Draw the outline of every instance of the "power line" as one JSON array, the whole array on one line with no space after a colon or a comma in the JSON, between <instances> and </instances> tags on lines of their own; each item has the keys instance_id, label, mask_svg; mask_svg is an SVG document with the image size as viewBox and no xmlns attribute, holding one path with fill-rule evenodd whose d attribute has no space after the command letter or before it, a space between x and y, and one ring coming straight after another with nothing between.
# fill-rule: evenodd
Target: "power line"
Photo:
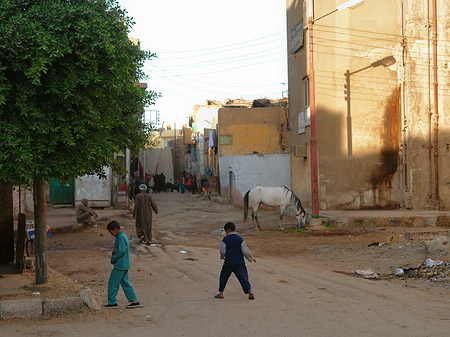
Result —
<instances>
[{"instance_id":1,"label":"power line","mask_svg":"<svg viewBox=\"0 0 450 337\"><path fill-rule=\"evenodd\" d=\"M263 39L276 35L283 33L285 35L286 35L286 31L281 31L279 32L267 35L257 38L240 42L233 44L216 47L187 51L180 51L160 52L162 54L185 53L192 53L204 51L208 51L217 49L221 49L235 46Z\"/></svg>"},{"instance_id":2,"label":"power line","mask_svg":"<svg viewBox=\"0 0 450 337\"><path fill-rule=\"evenodd\" d=\"M274 42L282 41L286 41L286 37L282 37L277 39L266 42L250 45L237 48L234 48L216 51L209 52L196 55L187 55L179 57L169 58L164 58L164 60L177 60L189 58L190 59L194 57L202 57L204 56L227 52L234 51L251 48L267 44Z\"/></svg>"},{"instance_id":3,"label":"power line","mask_svg":"<svg viewBox=\"0 0 450 337\"><path fill-rule=\"evenodd\" d=\"M183 74L186 76L191 76L210 75L225 72L233 70L251 67L256 65L266 63L283 59L285 59L285 57L277 57L279 58L275 58L259 62L252 63L236 67L228 68L221 70L207 72L190 74Z\"/></svg>"}]
</instances>

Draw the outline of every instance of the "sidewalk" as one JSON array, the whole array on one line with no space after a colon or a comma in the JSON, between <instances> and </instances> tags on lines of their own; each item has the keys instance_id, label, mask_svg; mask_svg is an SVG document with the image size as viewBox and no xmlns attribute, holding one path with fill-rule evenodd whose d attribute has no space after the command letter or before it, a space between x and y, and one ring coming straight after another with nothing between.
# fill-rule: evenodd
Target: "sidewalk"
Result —
<instances>
[{"instance_id":1,"label":"sidewalk","mask_svg":"<svg viewBox=\"0 0 450 337\"><path fill-rule=\"evenodd\" d=\"M65 276L48 268L48 283L41 285L35 285L34 272L27 271L22 274L17 274L15 265L0 265L0 320L19 318L32 318L49 317L58 314L83 311L85 304L89 309L100 310L102 302L101 298L86 287L81 287ZM80 228L75 218L75 208L66 205L58 206L47 205L47 224L51 229L52 235L65 232L74 231ZM99 220L105 219L129 213L131 210L107 208L103 209L95 208ZM56 288L59 294L57 298L48 296L47 292L52 289L53 295ZM27 222L34 221L33 217L27 217ZM17 219L14 224L17 231Z\"/></svg>"},{"instance_id":2,"label":"sidewalk","mask_svg":"<svg viewBox=\"0 0 450 337\"><path fill-rule=\"evenodd\" d=\"M79 227L77 222L75 218L76 209L70 205L47 205L46 213L47 219L47 225L50 227L52 234L56 234L69 231L78 229ZM119 209L109 208L93 208L98 215L98 220L102 220L116 216L119 216L123 214L127 214L132 211L124 208ZM33 216L28 216L26 220L28 222L34 221ZM14 222L15 230L17 230L17 221Z\"/></svg>"},{"instance_id":3,"label":"sidewalk","mask_svg":"<svg viewBox=\"0 0 450 337\"><path fill-rule=\"evenodd\" d=\"M353 228L358 227L364 228L381 227L450 227L450 211L421 210L326 210L318 212L320 215L319 222L325 222L333 226L341 228L349 227ZM312 221L312 223L317 223L317 221Z\"/></svg>"}]
</instances>

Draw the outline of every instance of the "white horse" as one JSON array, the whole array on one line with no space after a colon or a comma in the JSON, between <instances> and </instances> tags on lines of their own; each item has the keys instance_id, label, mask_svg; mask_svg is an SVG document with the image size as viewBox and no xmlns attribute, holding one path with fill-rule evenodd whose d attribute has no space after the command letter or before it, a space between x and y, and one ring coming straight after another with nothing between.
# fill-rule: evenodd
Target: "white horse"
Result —
<instances>
[{"instance_id":1,"label":"white horse","mask_svg":"<svg viewBox=\"0 0 450 337\"><path fill-rule=\"evenodd\" d=\"M257 212L261 204L268 206L279 206L280 220L278 227L281 231L282 227L282 221L285 208L289 206L293 206L296 212L296 218L300 226L303 224L303 219L306 214L306 212L299 199L290 189L284 186L282 187L265 187L257 186L246 193L244 197L244 222L246 221L248 214L248 207L252 208L252 213L251 215L253 224L260 230L262 230L258 218Z\"/></svg>"}]
</instances>

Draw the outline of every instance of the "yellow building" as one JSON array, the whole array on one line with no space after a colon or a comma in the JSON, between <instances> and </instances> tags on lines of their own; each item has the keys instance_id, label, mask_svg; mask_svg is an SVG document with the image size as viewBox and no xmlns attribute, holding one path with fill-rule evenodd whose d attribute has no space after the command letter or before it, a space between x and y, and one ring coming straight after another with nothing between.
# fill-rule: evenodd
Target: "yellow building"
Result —
<instances>
[{"instance_id":1,"label":"yellow building","mask_svg":"<svg viewBox=\"0 0 450 337\"><path fill-rule=\"evenodd\" d=\"M399 0L287 0L288 63L289 85L289 123L293 126L290 133L291 159L291 178L293 190L309 208L316 204L319 209L407 208L418 209L450 209L449 117L445 107L450 103L449 64L450 32L447 28L450 24L450 2L430 0L412 2ZM311 159L314 154L314 138L317 139L317 166ZM319 192L315 200L312 186ZM314 126L317 137L311 132Z\"/></svg>"}]
</instances>

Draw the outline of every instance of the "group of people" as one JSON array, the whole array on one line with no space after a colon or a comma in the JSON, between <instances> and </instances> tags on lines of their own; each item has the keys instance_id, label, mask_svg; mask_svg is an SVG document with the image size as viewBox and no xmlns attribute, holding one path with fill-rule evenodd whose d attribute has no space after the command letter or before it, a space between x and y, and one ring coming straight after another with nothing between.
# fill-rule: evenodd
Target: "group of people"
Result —
<instances>
[{"instance_id":1,"label":"group of people","mask_svg":"<svg viewBox=\"0 0 450 337\"><path fill-rule=\"evenodd\" d=\"M224 260L220 274L218 292L214 297L217 299L224 299L224 291L229 278L232 273L236 276L241 286L244 293L248 295L248 299L252 300L255 298L250 285L244 258L251 262L256 262L256 259L252 256L242 237L237 234L235 224L230 221L224 225L225 236L220 244L220 259ZM116 221L112 221L107 225L107 229L111 235L115 237L115 242L110 261L113 266L108 283L108 303L104 305L107 308L117 308L117 295L121 285L129 304L125 307L128 309L137 308L141 306L133 287L129 279L128 272L130 269L130 244L128 238L122 230L120 224ZM142 183L139 187L140 193L136 195L133 212L133 216L136 220L136 234L139 239L139 243L145 243L149 246L152 239L152 210L157 214L158 208L156 203L151 195L147 193L147 186ZM77 219L79 222L92 220L92 217L97 218L97 213L88 207L88 201L85 197L77 208Z\"/></svg>"},{"instance_id":2,"label":"group of people","mask_svg":"<svg viewBox=\"0 0 450 337\"><path fill-rule=\"evenodd\" d=\"M180 178L179 183L179 189L181 194L185 193L186 188L190 193L194 194L196 192L197 188L197 179L195 174L193 175L188 172L184 171L183 171Z\"/></svg>"},{"instance_id":3,"label":"group of people","mask_svg":"<svg viewBox=\"0 0 450 337\"><path fill-rule=\"evenodd\" d=\"M220 274L219 281L219 291L214 297L217 299L224 299L224 291L229 278L233 272L242 287L244 293L248 295L248 300L254 300L255 297L251 289L248 276L248 272L245 264L244 257L250 262L256 262L241 236L236 233L236 228L233 222L227 222L224 227L226 235L220 243L220 258L224 260ZM129 309L141 307L128 275L128 270L130 270L130 259L129 255L130 247L129 240L121 229L120 225L117 221L113 221L108 224L107 229L111 235L115 237L115 243L110 262L113 266L108 283L108 302L104 307L111 308L117 308L117 296L120 284L129 303L125 308Z\"/></svg>"}]
</instances>

